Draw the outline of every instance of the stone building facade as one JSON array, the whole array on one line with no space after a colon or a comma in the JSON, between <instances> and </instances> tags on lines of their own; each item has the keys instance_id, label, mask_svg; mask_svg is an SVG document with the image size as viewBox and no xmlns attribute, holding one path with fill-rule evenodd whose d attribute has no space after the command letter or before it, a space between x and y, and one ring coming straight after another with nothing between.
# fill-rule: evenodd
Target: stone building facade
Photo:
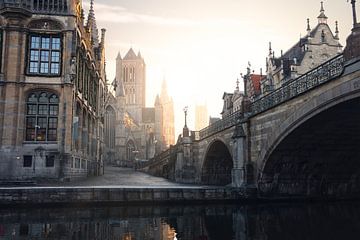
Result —
<instances>
[{"instance_id":1,"label":"stone building facade","mask_svg":"<svg viewBox=\"0 0 360 240\"><path fill-rule=\"evenodd\" d=\"M266 72L263 74L261 69L259 74L255 74L249 62L246 72L242 77L244 82L244 92L239 92L239 83L237 80L237 87L233 93L224 92L223 99L224 103L222 113L222 119L237 111L246 112L246 108L251 101L254 101L272 92L290 81L295 79L338 55L342 52L342 46L339 41L339 33L337 20L335 24L334 34L328 24L328 18L325 14L323 3L321 2L320 14L318 17L318 24L311 30L309 18L307 21L307 34L297 42L288 50L284 54L281 50L281 57L275 57L275 53L272 48L270 42L269 47L269 53L266 59Z\"/></svg>"},{"instance_id":2,"label":"stone building facade","mask_svg":"<svg viewBox=\"0 0 360 240\"><path fill-rule=\"evenodd\" d=\"M269 53L266 62L266 77L261 78L261 93L266 94L282 86L291 80L296 78L336 56L342 52L342 46L339 41L338 21L335 22L335 31L333 32L328 24L328 18L325 14L323 3L322 1L321 4L320 14L318 17L318 23L312 30L309 19L307 19L307 34L299 40L295 45L284 53L281 51L281 57L275 57L275 53L272 48L270 42L269 47Z\"/></svg>"},{"instance_id":3,"label":"stone building facade","mask_svg":"<svg viewBox=\"0 0 360 240\"><path fill-rule=\"evenodd\" d=\"M146 107L146 65L141 53L136 54L131 47L123 59L119 53L116 60L116 77L112 85L115 87L115 91L110 94L106 109L105 118L105 152L107 163L123 166L133 166L137 160L148 160L174 143L174 118L173 99L168 95L166 81L163 82L162 87L161 94L156 96L154 107Z\"/></svg>"},{"instance_id":4,"label":"stone building facade","mask_svg":"<svg viewBox=\"0 0 360 240\"><path fill-rule=\"evenodd\" d=\"M102 118L106 88L105 63L105 30L101 29L101 38L99 39L94 10L93 0L87 19L85 19L81 0L28 1L23 0L0 1L1 66L0 83L0 179L18 179L51 178L65 180L92 175L102 174L103 148L102 134L103 126Z\"/></svg>"}]
</instances>

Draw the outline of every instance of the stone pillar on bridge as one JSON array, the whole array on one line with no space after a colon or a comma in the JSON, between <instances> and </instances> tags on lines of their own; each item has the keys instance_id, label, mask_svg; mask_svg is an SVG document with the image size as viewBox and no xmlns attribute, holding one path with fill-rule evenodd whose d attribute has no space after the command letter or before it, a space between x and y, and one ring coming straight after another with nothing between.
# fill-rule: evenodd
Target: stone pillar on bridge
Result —
<instances>
[{"instance_id":1,"label":"stone pillar on bridge","mask_svg":"<svg viewBox=\"0 0 360 240\"><path fill-rule=\"evenodd\" d=\"M243 185L245 178L245 144L246 136L242 125L240 124L236 126L233 136L232 135L234 145L233 152L233 159L232 180L232 186L238 188L239 188Z\"/></svg>"},{"instance_id":2,"label":"stone pillar on bridge","mask_svg":"<svg viewBox=\"0 0 360 240\"><path fill-rule=\"evenodd\" d=\"M188 136L182 138L181 141L182 148L180 152L178 152L177 157L175 169L175 180L176 182L187 183L195 183L196 181L196 169L194 165L192 148L193 146L191 138Z\"/></svg>"}]
</instances>

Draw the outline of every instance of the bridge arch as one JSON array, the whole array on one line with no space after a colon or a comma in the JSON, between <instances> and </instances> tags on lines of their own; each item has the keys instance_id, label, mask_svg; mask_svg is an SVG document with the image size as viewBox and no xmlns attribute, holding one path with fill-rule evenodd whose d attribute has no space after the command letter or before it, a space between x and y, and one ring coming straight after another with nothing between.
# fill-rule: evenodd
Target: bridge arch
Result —
<instances>
[{"instance_id":1,"label":"bridge arch","mask_svg":"<svg viewBox=\"0 0 360 240\"><path fill-rule=\"evenodd\" d=\"M219 139L214 139L209 145L206 152L201 170L201 183L209 185L218 185L222 186L226 185L231 184L232 180L231 174L233 167L233 160L231 152L228 147L223 141Z\"/></svg>"},{"instance_id":2,"label":"bridge arch","mask_svg":"<svg viewBox=\"0 0 360 240\"><path fill-rule=\"evenodd\" d=\"M360 94L359 90L347 92L341 95L340 87L344 90L344 86L340 85L327 91L320 95L309 100L286 119L269 137L260 154L260 171L258 175L258 189L264 194L278 194L315 195L348 194L360 189L360 142Z\"/></svg>"}]
</instances>

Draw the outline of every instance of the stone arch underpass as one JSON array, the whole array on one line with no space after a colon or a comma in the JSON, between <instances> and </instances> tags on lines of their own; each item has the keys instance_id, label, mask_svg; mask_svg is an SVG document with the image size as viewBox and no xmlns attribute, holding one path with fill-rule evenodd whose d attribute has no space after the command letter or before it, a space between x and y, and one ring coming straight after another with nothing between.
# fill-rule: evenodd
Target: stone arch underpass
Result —
<instances>
[{"instance_id":1,"label":"stone arch underpass","mask_svg":"<svg viewBox=\"0 0 360 240\"><path fill-rule=\"evenodd\" d=\"M355 94L352 98L347 98L337 103L333 103L331 107L327 107L306 119L297 123L294 127L283 134L268 153L263 163L261 172L258 178L258 188L262 194L269 195L277 195L281 194L317 196L322 195L333 195L354 194L360 192L360 98L359 94Z\"/></svg>"},{"instance_id":2,"label":"stone arch underpass","mask_svg":"<svg viewBox=\"0 0 360 240\"><path fill-rule=\"evenodd\" d=\"M209 146L205 156L201 174L201 183L208 185L215 185L224 186L232 183L231 172L233 168L233 161L232 156L226 144L219 140L214 140Z\"/></svg>"}]
</instances>

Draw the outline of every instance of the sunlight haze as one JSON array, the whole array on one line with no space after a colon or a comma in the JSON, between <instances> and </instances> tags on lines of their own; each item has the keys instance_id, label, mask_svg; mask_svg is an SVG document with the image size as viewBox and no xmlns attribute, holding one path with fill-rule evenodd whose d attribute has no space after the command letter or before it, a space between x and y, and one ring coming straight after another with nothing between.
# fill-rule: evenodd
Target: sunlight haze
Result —
<instances>
[{"instance_id":1,"label":"sunlight haze","mask_svg":"<svg viewBox=\"0 0 360 240\"><path fill-rule=\"evenodd\" d=\"M182 110L185 105L189 106L189 128L194 129L194 110L196 104L207 104L209 115L219 118L222 108L222 95L224 91L233 92L240 74L245 72L249 60L253 70L258 73L261 67L265 73L265 59L268 53L268 44L270 40L276 55L280 55L281 49L285 51L297 42L301 36L306 35L306 19L310 18L311 27L316 26L320 8L320 1L306 0L302 1L286 0L268 1L220 0L184 0L180 1L170 0L97 0L94 7L98 25L107 29L106 43L107 75L110 82L115 78L115 61L118 51L123 58L131 46L136 52L141 51L147 65L147 106L153 106L156 94L160 92L162 79L167 79L169 93L175 101L176 137L180 133L184 123ZM336 19L339 23L340 40L343 46L351 28L351 5L344 0L324 1L325 13L328 18L328 23L334 32ZM89 8L89 1L84 1L85 9Z\"/></svg>"}]
</instances>

